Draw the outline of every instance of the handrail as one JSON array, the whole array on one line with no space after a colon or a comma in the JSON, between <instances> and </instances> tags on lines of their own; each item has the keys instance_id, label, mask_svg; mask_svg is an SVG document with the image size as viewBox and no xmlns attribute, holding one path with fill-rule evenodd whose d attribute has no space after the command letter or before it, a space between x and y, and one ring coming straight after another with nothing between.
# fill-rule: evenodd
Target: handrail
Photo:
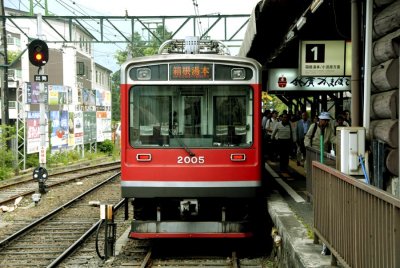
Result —
<instances>
[{"instance_id":1,"label":"handrail","mask_svg":"<svg viewBox=\"0 0 400 268\"><path fill-rule=\"evenodd\" d=\"M316 236L323 241L344 267L372 267L386 267L391 268L400 267L400 200L389 193L367 184L326 165L313 160L312 165L312 188L314 219L314 231Z\"/></svg>"}]
</instances>

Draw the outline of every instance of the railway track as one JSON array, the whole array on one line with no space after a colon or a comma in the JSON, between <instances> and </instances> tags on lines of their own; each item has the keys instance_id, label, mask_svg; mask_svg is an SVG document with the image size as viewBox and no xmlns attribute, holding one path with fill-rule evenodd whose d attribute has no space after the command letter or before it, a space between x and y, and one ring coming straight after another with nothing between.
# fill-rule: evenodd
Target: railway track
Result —
<instances>
[{"instance_id":1,"label":"railway track","mask_svg":"<svg viewBox=\"0 0 400 268\"><path fill-rule=\"evenodd\" d=\"M207 240L197 240L185 241L181 240L155 241L130 240L126 246L122 256L117 256L110 267L118 267L122 268L131 267L149 268L152 267L182 268L197 267L215 267L246 268L253 268L272 267L267 264L267 260L263 254L256 255L246 252L239 248L235 249L231 248L232 244L239 243L239 241L233 242L230 240L221 241Z\"/></svg>"},{"instance_id":2,"label":"railway track","mask_svg":"<svg viewBox=\"0 0 400 268\"><path fill-rule=\"evenodd\" d=\"M56 265L74 251L92 231L96 229L99 222L99 209L88 205L90 200L96 200L106 204L117 204L121 205L120 198L119 173L107 179L63 205L55 209L46 215L33 222L7 238L0 241L0 267L52 267Z\"/></svg>"},{"instance_id":3,"label":"railway track","mask_svg":"<svg viewBox=\"0 0 400 268\"><path fill-rule=\"evenodd\" d=\"M66 183L84 178L88 176L92 176L107 171L120 169L120 163L118 160L117 162L107 163L91 166L83 167L71 170L61 171L50 174L48 179L46 183L48 189ZM31 177L18 181L11 182L0 186L0 206L13 202L17 198L21 196L26 196L31 195L38 190L38 182Z\"/></svg>"}]
</instances>

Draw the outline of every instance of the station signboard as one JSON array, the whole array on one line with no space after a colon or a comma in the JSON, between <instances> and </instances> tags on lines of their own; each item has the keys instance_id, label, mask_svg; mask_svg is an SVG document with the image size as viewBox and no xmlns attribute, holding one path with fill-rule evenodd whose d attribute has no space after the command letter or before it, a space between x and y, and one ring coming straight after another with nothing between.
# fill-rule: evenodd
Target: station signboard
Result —
<instances>
[{"instance_id":1,"label":"station signboard","mask_svg":"<svg viewBox=\"0 0 400 268\"><path fill-rule=\"evenodd\" d=\"M342 91L351 91L351 81L349 76L301 76L297 68L290 68L286 69L282 68L277 68L275 69L270 69L268 72L268 82L267 86L268 92L276 92L274 93L289 91L335 91L333 92Z\"/></svg>"},{"instance_id":2,"label":"station signboard","mask_svg":"<svg viewBox=\"0 0 400 268\"><path fill-rule=\"evenodd\" d=\"M351 51L351 43L343 40L337 40L331 41L324 40L320 41L300 41L300 76L345 76L351 74L351 62L350 64L351 55L349 55Z\"/></svg>"}]
</instances>

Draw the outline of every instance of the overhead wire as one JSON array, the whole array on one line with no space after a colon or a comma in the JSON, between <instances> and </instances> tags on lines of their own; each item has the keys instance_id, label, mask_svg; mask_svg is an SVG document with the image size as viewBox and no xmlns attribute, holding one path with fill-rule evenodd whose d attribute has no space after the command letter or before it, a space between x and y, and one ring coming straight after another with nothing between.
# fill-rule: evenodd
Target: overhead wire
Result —
<instances>
[{"instance_id":1,"label":"overhead wire","mask_svg":"<svg viewBox=\"0 0 400 268\"><path fill-rule=\"evenodd\" d=\"M75 1L70 1L72 2L74 6L71 6L65 1L56 0L56 1L70 12L75 15L78 13L84 16L88 16L94 21L92 22L99 23L87 13L80 7L77 5ZM98 33L100 33L101 32L92 25L85 21L83 21L84 24L88 26L93 30ZM113 41L105 35L103 33L104 38L109 41ZM113 43L115 46L122 50L124 49L117 44ZM75 6L82 10L82 11L77 10L75 7ZM109 34L112 34L110 31Z\"/></svg>"}]
</instances>

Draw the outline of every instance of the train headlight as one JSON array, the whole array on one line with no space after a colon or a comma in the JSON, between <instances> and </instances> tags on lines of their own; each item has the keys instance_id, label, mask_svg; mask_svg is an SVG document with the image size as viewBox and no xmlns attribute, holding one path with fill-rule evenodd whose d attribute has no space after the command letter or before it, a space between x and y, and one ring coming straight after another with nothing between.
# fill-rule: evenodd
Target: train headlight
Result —
<instances>
[{"instance_id":1,"label":"train headlight","mask_svg":"<svg viewBox=\"0 0 400 268\"><path fill-rule=\"evenodd\" d=\"M137 79L140 80L150 80L151 78L151 72L150 68L138 68L137 71Z\"/></svg>"},{"instance_id":2,"label":"train headlight","mask_svg":"<svg viewBox=\"0 0 400 268\"><path fill-rule=\"evenodd\" d=\"M236 80L244 80L245 78L245 69L243 68L232 68L231 73L231 79Z\"/></svg>"}]
</instances>

